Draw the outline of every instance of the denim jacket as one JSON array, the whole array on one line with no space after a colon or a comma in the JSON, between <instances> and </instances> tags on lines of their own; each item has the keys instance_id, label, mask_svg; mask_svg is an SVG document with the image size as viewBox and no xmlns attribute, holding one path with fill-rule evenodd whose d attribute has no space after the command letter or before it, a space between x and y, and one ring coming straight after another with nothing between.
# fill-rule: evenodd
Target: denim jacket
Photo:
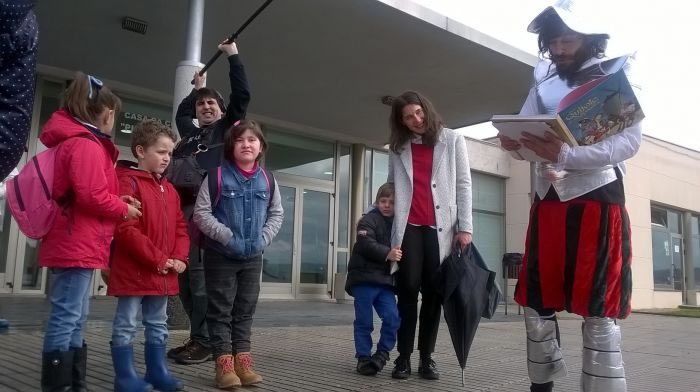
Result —
<instances>
[{"instance_id":1,"label":"denim jacket","mask_svg":"<svg viewBox=\"0 0 700 392\"><path fill-rule=\"evenodd\" d=\"M222 168L221 188L216 206L212 209L208 186L201 186L196 202L193 219L195 223L206 237L205 248L214 250L228 257L236 259L245 259L261 254L264 248L269 245L281 227L283 216L280 193L276 184L274 195L270 195L267 181L263 172L260 168L248 179L230 161L224 161ZM206 178L203 183L207 183Z\"/></svg>"}]
</instances>

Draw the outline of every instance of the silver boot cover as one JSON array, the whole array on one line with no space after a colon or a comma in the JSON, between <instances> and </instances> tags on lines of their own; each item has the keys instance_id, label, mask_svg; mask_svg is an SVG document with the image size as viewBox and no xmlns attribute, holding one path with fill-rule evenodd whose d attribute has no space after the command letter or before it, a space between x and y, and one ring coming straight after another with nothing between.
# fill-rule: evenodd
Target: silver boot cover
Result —
<instances>
[{"instance_id":1,"label":"silver boot cover","mask_svg":"<svg viewBox=\"0 0 700 392\"><path fill-rule=\"evenodd\" d=\"M624 368L621 351L621 336L620 327L614 323L614 319L608 318L589 317L585 319L583 326L583 348L581 390L585 392L627 392Z\"/></svg>"},{"instance_id":2,"label":"silver boot cover","mask_svg":"<svg viewBox=\"0 0 700 392\"><path fill-rule=\"evenodd\" d=\"M527 335L527 347L528 371L531 382L540 384L552 381L558 378L565 377L567 373L567 369L556 337L556 322L541 316L533 309L526 307L524 311L525 320Z\"/></svg>"}]
</instances>

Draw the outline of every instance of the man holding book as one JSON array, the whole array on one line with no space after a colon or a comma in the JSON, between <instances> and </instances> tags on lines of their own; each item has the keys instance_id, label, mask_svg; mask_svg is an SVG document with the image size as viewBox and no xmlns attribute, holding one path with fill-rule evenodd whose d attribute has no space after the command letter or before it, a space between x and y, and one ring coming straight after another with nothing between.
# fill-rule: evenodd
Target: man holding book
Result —
<instances>
[{"instance_id":1,"label":"man holding book","mask_svg":"<svg viewBox=\"0 0 700 392\"><path fill-rule=\"evenodd\" d=\"M564 310L583 316L583 357L581 387L583 391L621 392L627 389L620 347L621 339L620 330L615 321L629 316L632 281L630 223L625 207L623 180L625 169L624 161L635 155L642 141L641 126L639 122L593 144L572 146L550 133L538 136L525 132L518 141L499 133L502 147L521 159L516 151L523 146L538 155L535 173L535 200L531 209L525 254L515 297L516 301L525 307L528 367L532 391L553 391L553 380L566 375L566 369L559 346L559 334L555 312ZM568 8L548 7L529 24L528 31L538 34L538 43L542 59L535 68L533 85L520 113L526 116L556 114L561 101L569 92L601 75L589 71L594 67L602 70L608 35L578 19ZM623 68L626 74L630 65L627 61Z\"/></svg>"}]
</instances>

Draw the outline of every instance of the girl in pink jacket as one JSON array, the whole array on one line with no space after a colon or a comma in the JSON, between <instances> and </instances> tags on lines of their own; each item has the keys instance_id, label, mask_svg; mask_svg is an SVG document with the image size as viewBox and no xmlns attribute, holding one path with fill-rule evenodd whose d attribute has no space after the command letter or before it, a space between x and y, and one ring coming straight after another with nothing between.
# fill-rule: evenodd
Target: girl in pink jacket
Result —
<instances>
[{"instance_id":1,"label":"girl in pink jacket","mask_svg":"<svg viewBox=\"0 0 700 392\"><path fill-rule=\"evenodd\" d=\"M40 140L48 147L60 146L56 156L52 194L57 196L62 209L46 236L42 238L39 254L39 266L51 268L52 275L50 298L51 311L44 339L41 382L43 391L86 391L85 376L87 349L82 337L82 328L88 314L89 289L94 269L107 268L111 241L118 221L140 217L136 201L130 198L120 198L117 178L114 166L118 152L110 137L116 114L122 102L98 79L79 72L64 94L63 107L52 115L42 130Z\"/></svg>"}]
</instances>

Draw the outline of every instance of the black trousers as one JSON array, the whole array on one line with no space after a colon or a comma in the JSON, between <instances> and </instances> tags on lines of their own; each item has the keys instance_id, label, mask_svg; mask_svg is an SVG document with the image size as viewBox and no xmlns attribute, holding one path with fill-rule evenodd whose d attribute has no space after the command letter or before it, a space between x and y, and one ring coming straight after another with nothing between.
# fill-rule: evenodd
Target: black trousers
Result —
<instances>
[{"instance_id":1,"label":"black trousers","mask_svg":"<svg viewBox=\"0 0 700 392\"><path fill-rule=\"evenodd\" d=\"M255 256L247 259L234 259L228 258L214 251L206 250L204 266L205 270L207 298L208 298L207 323L209 331L209 341L215 358L225 355L251 351L250 337L253 319L259 296L262 265L262 255Z\"/></svg>"},{"instance_id":2,"label":"black trousers","mask_svg":"<svg viewBox=\"0 0 700 392\"><path fill-rule=\"evenodd\" d=\"M414 226L409 224L406 228L402 245L402 256L397 273L398 308L401 321L398 331L397 351L402 355L410 355L413 351L415 336L416 324L418 317L418 293L422 294L418 343L418 349L422 355L429 355L434 351L441 315L441 299L439 293L439 269L440 265L438 240L436 229L424 226Z\"/></svg>"},{"instance_id":3,"label":"black trousers","mask_svg":"<svg viewBox=\"0 0 700 392\"><path fill-rule=\"evenodd\" d=\"M188 268L179 276L179 285L180 289L179 296L190 321L190 338L206 346L208 343L209 336L206 322L207 306L207 298L205 284L205 279L204 264L202 259L199 245L193 242L190 251Z\"/></svg>"}]
</instances>

